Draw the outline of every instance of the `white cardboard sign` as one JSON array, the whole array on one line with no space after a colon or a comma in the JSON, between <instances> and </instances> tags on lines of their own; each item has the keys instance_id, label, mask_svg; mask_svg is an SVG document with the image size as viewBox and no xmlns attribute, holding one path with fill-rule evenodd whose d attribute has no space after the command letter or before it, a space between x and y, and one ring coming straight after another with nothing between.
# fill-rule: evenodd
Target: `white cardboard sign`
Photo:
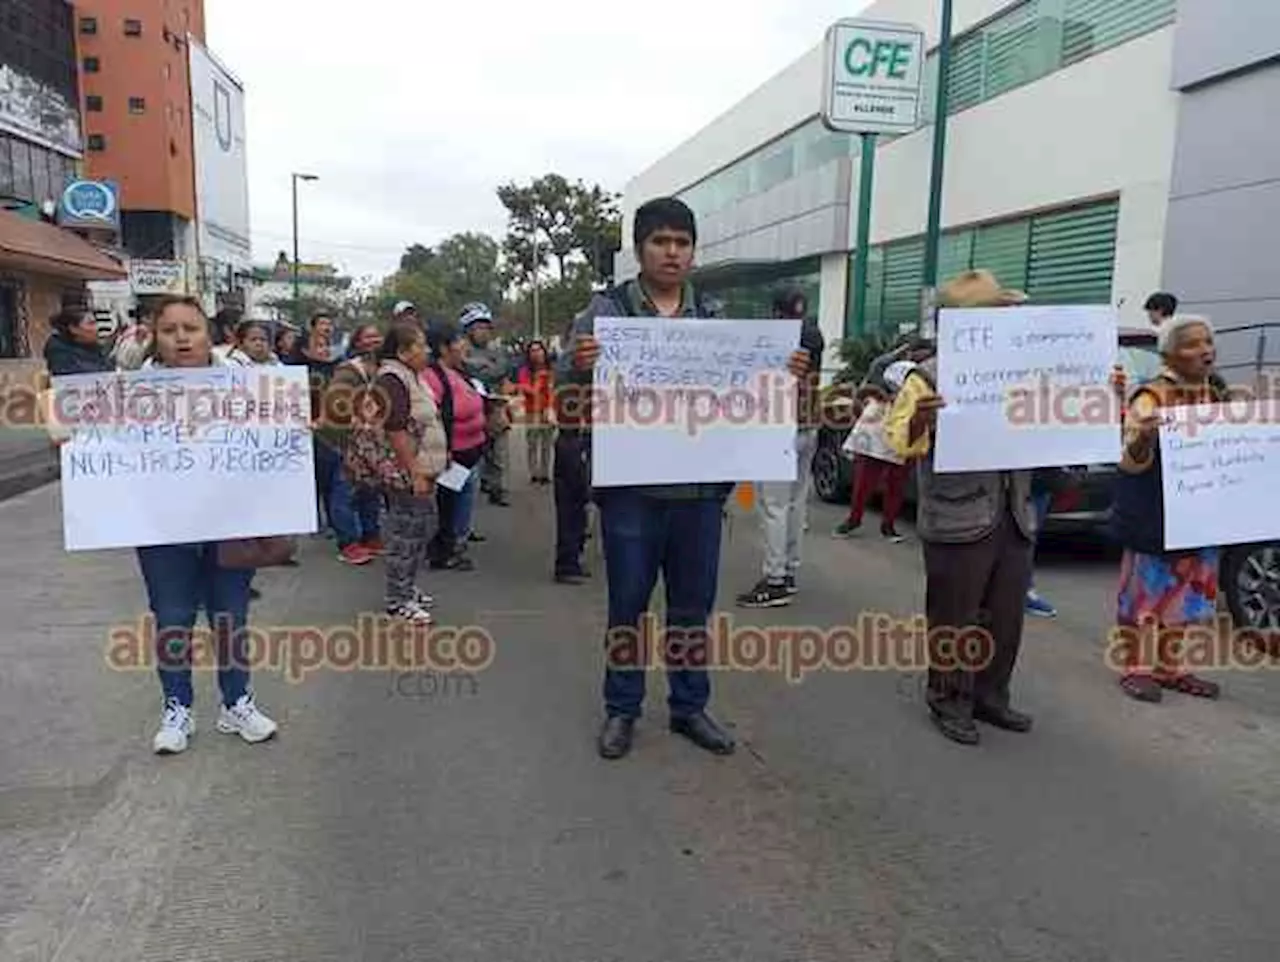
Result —
<instances>
[{"instance_id":1,"label":"white cardboard sign","mask_svg":"<svg viewBox=\"0 0 1280 962\"><path fill-rule=\"evenodd\" d=\"M938 414L934 470L946 473L1117 463L1121 452L1121 401L1110 379L1118 356L1116 311L1107 306L1039 306L939 311L938 334L938 392L947 404Z\"/></svg>"},{"instance_id":2,"label":"white cardboard sign","mask_svg":"<svg viewBox=\"0 0 1280 962\"><path fill-rule=\"evenodd\" d=\"M708 320L681 318L597 318L594 333L602 347L588 395L592 420L592 483L599 487L685 483L796 480L796 379L785 371L789 359L800 343L800 320Z\"/></svg>"},{"instance_id":3,"label":"white cardboard sign","mask_svg":"<svg viewBox=\"0 0 1280 962\"><path fill-rule=\"evenodd\" d=\"M71 438L60 448L65 547L70 551L203 542L246 537L314 533L318 526L307 370L300 367L161 369L53 378L55 418L71 429Z\"/></svg>"}]
</instances>

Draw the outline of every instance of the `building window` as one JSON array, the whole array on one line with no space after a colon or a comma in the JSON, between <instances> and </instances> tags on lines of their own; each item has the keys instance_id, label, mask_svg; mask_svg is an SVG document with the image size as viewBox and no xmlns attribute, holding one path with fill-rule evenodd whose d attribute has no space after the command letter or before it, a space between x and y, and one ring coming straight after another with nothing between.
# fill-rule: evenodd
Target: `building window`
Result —
<instances>
[{"instance_id":1,"label":"building window","mask_svg":"<svg viewBox=\"0 0 1280 962\"><path fill-rule=\"evenodd\" d=\"M176 141L175 142L172 138L169 143L169 152L172 157L176 157L178 154L178 149Z\"/></svg>"},{"instance_id":2,"label":"building window","mask_svg":"<svg viewBox=\"0 0 1280 962\"><path fill-rule=\"evenodd\" d=\"M96 35L98 26L96 17L87 17L80 17L79 26L79 32L83 35Z\"/></svg>"},{"instance_id":3,"label":"building window","mask_svg":"<svg viewBox=\"0 0 1280 962\"><path fill-rule=\"evenodd\" d=\"M85 73L97 73L100 69L100 62L98 57L85 57L83 63L83 68Z\"/></svg>"},{"instance_id":4,"label":"building window","mask_svg":"<svg viewBox=\"0 0 1280 962\"><path fill-rule=\"evenodd\" d=\"M85 108L87 112L103 112L103 98L98 95L87 95Z\"/></svg>"},{"instance_id":5,"label":"building window","mask_svg":"<svg viewBox=\"0 0 1280 962\"><path fill-rule=\"evenodd\" d=\"M130 114L143 114L146 110L145 98L141 97L130 97L128 100L128 109Z\"/></svg>"},{"instance_id":6,"label":"building window","mask_svg":"<svg viewBox=\"0 0 1280 962\"><path fill-rule=\"evenodd\" d=\"M90 151L99 152L106 150L106 139L104 135L100 134L90 134L87 139L87 146Z\"/></svg>"},{"instance_id":7,"label":"building window","mask_svg":"<svg viewBox=\"0 0 1280 962\"><path fill-rule=\"evenodd\" d=\"M134 19L126 19L124 22L124 35L132 37L139 37L143 35L142 21Z\"/></svg>"}]
</instances>

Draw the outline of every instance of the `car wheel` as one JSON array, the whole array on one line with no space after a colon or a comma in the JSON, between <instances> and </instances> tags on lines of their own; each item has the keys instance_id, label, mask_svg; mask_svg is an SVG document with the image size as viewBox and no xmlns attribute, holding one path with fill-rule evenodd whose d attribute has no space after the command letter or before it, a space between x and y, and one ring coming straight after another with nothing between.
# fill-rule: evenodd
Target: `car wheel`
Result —
<instances>
[{"instance_id":1,"label":"car wheel","mask_svg":"<svg viewBox=\"0 0 1280 962\"><path fill-rule=\"evenodd\" d=\"M1272 542L1229 549L1224 556L1221 571L1222 586L1230 612L1237 626L1271 630L1280 629L1280 543Z\"/></svg>"},{"instance_id":2,"label":"car wheel","mask_svg":"<svg viewBox=\"0 0 1280 962\"><path fill-rule=\"evenodd\" d=\"M812 468L814 488L819 498L828 503L843 503L848 500L848 481L842 470L841 455L836 444L825 439L820 445L815 454Z\"/></svg>"}]
</instances>

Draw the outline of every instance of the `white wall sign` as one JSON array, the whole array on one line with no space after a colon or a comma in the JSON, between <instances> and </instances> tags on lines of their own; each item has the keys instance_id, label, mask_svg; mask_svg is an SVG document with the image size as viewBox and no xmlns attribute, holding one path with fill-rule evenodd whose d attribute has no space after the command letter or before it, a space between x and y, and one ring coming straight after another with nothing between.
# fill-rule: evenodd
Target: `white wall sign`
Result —
<instances>
[{"instance_id":1,"label":"white wall sign","mask_svg":"<svg viewBox=\"0 0 1280 962\"><path fill-rule=\"evenodd\" d=\"M801 325L799 320L703 320L645 317L596 319L594 332L602 347L592 386L587 388L592 417L592 481L598 487L679 483L795 480L796 380L785 370L790 356L799 346Z\"/></svg>"},{"instance_id":2,"label":"white wall sign","mask_svg":"<svg viewBox=\"0 0 1280 962\"><path fill-rule=\"evenodd\" d=\"M1177 550L1280 539L1280 514L1274 509L1275 492L1280 481L1280 427L1276 400L1265 400L1178 407L1163 411L1160 437L1166 549Z\"/></svg>"},{"instance_id":3,"label":"white wall sign","mask_svg":"<svg viewBox=\"0 0 1280 962\"><path fill-rule=\"evenodd\" d=\"M924 32L915 26L844 18L829 28L825 37L824 79L821 111L824 124L830 129L850 133L909 133L918 127L924 73L925 41Z\"/></svg>"},{"instance_id":4,"label":"white wall sign","mask_svg":"<svg viewBox=\"0 0 1280 962\"><path fill-rule=\"evenodd\" d=\"M72 432L60 449L65 547L70 551L212 541L242 537L312 533L318 528L306 369L218 367L67 376L52 379L55 418Z\"/></svg>"},{"instance_id":5,"label":"white wall sign","mask_svg":"<svg viewBox=\"0 0 1280 962\"><path fill-rule=\"evenodd\" d=\"M185 294L187 290L186 265L183 261L163 260L140 260L136 259L129 262L130 283L133 294L139 295Z\"/></svg>"},{"instance_id":6,"label":"white wall sign","mask_svg":"<svg viewBox=\"0 0 1280 962\"><path fill-rule=\"evenodd\" d=\"M202 259L212 259L244 271L251 268L244 101L244 88L195 38L189 36L191 88L199 254Z\"/></svg>"},{"instance_id":7,"label":"white wall sign","mask_svg":"<svg viewBox=\"0 0 1280 962\"><path fill-rule=\"evenodd\" d=\"M935 469L941 473L1117 463L1121 450L1121 401L1110 380L1118 355L1117 314L1108 306L1039 306L939 311L938 332L938 392L948 405L939 412L935 450Z\"/></svg>"}]
</instances>

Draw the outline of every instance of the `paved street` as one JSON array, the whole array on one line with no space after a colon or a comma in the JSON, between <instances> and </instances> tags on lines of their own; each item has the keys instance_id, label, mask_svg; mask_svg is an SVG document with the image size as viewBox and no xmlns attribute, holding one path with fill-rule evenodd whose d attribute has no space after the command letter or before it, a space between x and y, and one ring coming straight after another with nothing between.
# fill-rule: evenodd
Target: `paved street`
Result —
<instances>
[{"instance_id":1,"label":"paved street","mask_svg":"<svg viewBox=\"0 0 1280 962\"><path fill-rule=\"evenodd\" d=\"M442 624L482 624L497 638L497 663L470 684L417 679L418 691L380 672L317 672L300 685L260 674L259 701L282 725L278 741L255 748L213 732L215 685L208 674L197 679L198 735L187 755L160 760L149 753L159 694L152 674L110 672L104 663L107 627L137 618L144 600L131 553L63 554L56 485L0 503L4 620L0 640L0 960L53 962L415 960L555 962L953 961L974 962L1272 962L1280 936L1272 889L1280 881L1280 677L1230 677L1221 704L1174 698L1153 708L1124 700L1100 659L1115 568L1106 558L1052 551L1039 572L1040 587L1061 609L1059 620L1030 624L1015 693L1038 722L1030 737L985 730L979 750L944 742L926 721L917 677L881 672L816 675L797 687L769 674L718 675L712 710L735 728L742 747L731 759L712 758L667 733L657 677L633 756L614 764L595 757L604 579L578 589L549 583L550 492L518 489L512 509L482 508L477 572L430 575ZM867 608L909 615L923 603L918 546L830 540L838 509L816 506L799 603L758 617L763 624L840 624ZM381 568L342 569L321 540L308 541L302 568L263 572L257 623L336 625L380 606ZM757 556L754 520L737 516L726 539L721 604L755 580Z\"/></svg>"}]
</instances>

